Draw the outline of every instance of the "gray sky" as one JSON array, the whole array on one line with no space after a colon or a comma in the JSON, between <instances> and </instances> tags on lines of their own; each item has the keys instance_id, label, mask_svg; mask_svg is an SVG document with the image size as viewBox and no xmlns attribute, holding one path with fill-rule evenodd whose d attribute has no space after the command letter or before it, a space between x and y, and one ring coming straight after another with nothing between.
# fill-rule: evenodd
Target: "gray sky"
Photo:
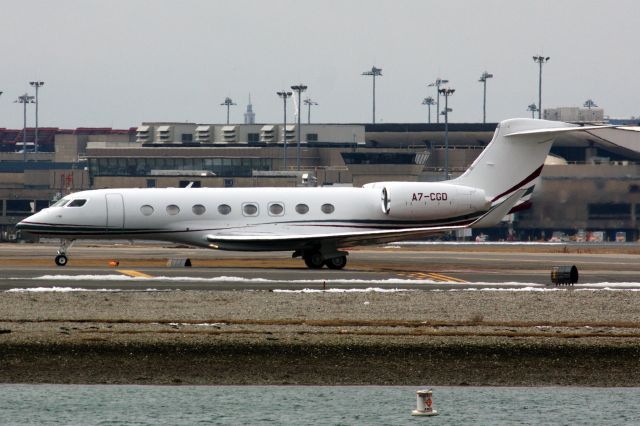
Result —
<instances>
[{"instance_id":1,"label":"gray sky","mask_svg":"<svg viewBox=\"0 0 640 426\"><path fill-rule=\"evenodd\" d=\"M312 109L313 122L369 122L371 118L371 78L359 75L374 65L383 69L383 76L377 80L377 122L426 122L426 108L420 104L423 98L436 93L426 85L437 77L448 78L456 93L450 98L451 122L480 122L482 118L482 84L477 80L485 69L496 76L488 81L487 121L528 116L527 105L537 101L538 69L531 56L538 54L552 57L543 69L543 107L578 106L590 97L612 117L640 116L640 55L638 48L640 13L636 0L551 0L520 1L516 0L415 0L393 1L367 0L237 0L229 1L111 0L0 0L1 22L0 127L22 128L22 106L12 102L24 91L34 92L27 82L36 79L47 82L40 92L40 125L71 128L94 126L125 128L147 121L224 122L227 110L219 105L228 95L239 105L232 107L231 120L240 123L250 92L258 122L281 122L282 102L274 92L300 82L309 85L308 95L320 104ZM33 126L33 108L27 118Z\"/></svg>"}]
</instances>

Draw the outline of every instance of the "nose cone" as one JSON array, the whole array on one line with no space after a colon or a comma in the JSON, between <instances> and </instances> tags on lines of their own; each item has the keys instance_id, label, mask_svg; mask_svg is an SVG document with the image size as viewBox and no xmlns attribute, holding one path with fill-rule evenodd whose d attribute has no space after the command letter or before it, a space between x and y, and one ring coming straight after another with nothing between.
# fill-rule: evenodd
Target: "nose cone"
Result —
<instances>
[{"instance_id":1,"label":"nose cone","mask_svg":"<svg viewBox=\"0 0 640 426\"><path fill-rule=\"evenodd\" d=\"M36 213L24 219L15 225L16 229L22 232L36 233L36 231L43 229L43 225L37 216L41 213Z\"/></svg>"},{"instance_id":2,"label":"nose cone","mask_svg":"<svg viewBox=\"0 0 640 426\"><path fill-rule=\"evenodd\" d=\"M29 217L21 221L15 225L16 230L18 230L22 232L28 232L32 229L34 228L34 224L30 222L30 219L34 216L29 216Z\"/></svg>"}]
</instances>

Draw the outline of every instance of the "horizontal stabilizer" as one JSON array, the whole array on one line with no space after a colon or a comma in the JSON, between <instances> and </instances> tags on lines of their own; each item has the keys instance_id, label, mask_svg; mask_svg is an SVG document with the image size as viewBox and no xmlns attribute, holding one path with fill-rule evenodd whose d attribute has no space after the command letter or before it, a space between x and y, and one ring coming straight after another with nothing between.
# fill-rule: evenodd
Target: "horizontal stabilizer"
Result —
<instances>
[{"instance_id":1,"label":"horizontal stabilizer","mask_svg":"<svg viewBox=\"0 0 640 426\"><path fill-rule=\"evenodd\" d=\"M615 128L619 126L608 125L606 126L574 126L568 127L548 128L536 129L530 130L518 131L511 133L506 134L505 137L522 136L526 135L547 134L555 135L560 133L575 132L596 130L608 128Z\"/></svg>"}]
</instances>

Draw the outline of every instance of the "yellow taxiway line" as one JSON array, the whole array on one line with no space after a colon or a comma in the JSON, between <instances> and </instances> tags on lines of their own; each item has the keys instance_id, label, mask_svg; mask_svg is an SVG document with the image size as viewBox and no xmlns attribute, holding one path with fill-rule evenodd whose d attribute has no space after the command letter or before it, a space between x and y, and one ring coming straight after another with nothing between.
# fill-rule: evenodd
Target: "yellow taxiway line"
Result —
<instances>
[{"instance_id":1,"label":"yellow taxiway line","mask_svg":"<svg viewBox=\"0 0 640 426\"><path fill-rule=\"evenodd\" d=\"M400 275L410 277L414 279L424 280L425 279L430 279L435 280L439 282L447 282L464 283L468 283L467 281L457 278L449 276L436 273L413 272L411 273L403 273Z\"/></svg>"},{"instance_id":2,"label":"yellow taxiway line","mask_svg":"<svg viewBox=\"0 0 640 426\"><path fill-rule=\"evenodd\" d=\"M125 275L133 277L144 278L153 278L153 276L137 271L133 270L125 270L119 269L117 271Z\"/></svg>"},{"instance_id":3,"label":"yellow taxiway line","mask_svg":"<svg viewBox=\"0 0 640 426\"><path fill-rule=\"evenodd\" d=\"M450 282L463 283L467 283L467 281L457 278L445 275L434 273L430 273L426 274L428 275L435 279Z\"/></svg>"}]
</instances>

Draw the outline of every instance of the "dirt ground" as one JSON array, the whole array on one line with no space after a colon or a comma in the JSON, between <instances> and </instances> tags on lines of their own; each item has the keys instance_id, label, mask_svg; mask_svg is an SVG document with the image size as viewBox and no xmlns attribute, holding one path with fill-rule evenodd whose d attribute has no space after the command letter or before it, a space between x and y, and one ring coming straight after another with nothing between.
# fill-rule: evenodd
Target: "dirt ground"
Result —
<instances>
[{"instance_id":1,"label":"dirt ground","mask_svg":"<svg viewBox=\"0 0 640 426\"><path fill-rule=\"evenodd\" d=\"M217 291L21 293L0 293L0 383L124 383L147 384L236 384L519 385L640 386L640 291L566 291L548 292L447 292L425 291L390 293L297 293Z\"/></svg>"}]
</instances>

